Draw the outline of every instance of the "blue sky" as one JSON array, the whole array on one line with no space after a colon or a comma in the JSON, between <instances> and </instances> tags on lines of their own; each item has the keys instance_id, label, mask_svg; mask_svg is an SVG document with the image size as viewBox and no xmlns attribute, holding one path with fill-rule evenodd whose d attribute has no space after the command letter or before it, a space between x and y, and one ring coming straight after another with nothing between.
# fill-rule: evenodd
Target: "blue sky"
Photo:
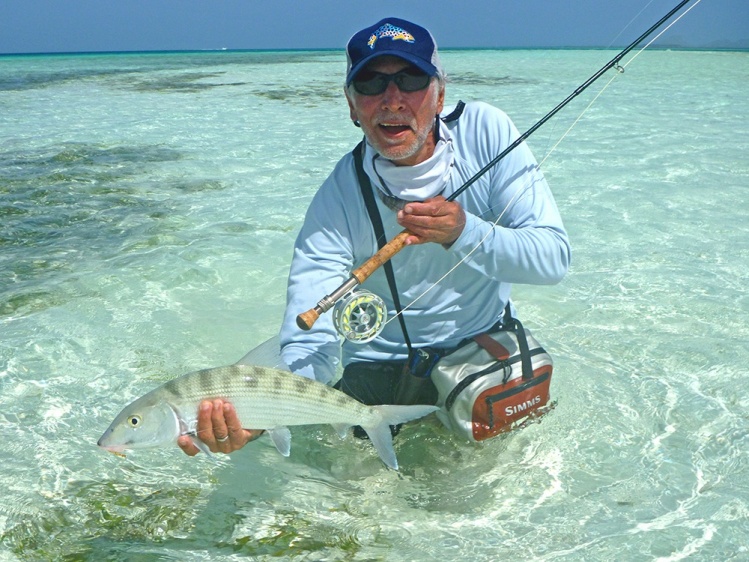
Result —
<instances>
[{"instance_id":1,"label":"blue sky","mask_svg":"<svg viewBox=\"0 0 749 562\"><path fill-rule=\"evenodd\" d=\"M510 47L625 46L677 4L679 0L427 0L234 0L1 0L0 5L0 53L69 52L150 50L341 48L355 31L386 16L398 16L421 23L432 31L441 47ZM664 36L659 42L697 48L712 47L749 48L749 0L703 0Z\"/></svg>"}]
</instances>

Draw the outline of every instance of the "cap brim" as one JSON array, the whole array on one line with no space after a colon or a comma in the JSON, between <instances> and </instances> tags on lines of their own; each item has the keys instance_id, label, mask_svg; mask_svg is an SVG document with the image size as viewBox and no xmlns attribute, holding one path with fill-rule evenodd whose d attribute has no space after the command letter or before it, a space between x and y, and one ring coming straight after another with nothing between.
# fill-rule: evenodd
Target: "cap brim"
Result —
<instances>
[{"instance_id":1,"label":"cap brim","mask_svg":"<svg viewBox=\"0 0 749 562\"><path fill-rule=\"evenodd\" d=\"M421 58L406 52L398 50L382 50L365 57L361 60L349 70L346 81L346 86L349 86L353 79L368 63L377 58L384 56L393 56L404 60L420 69L430 76L435 76L438 72L437 68L429 62Z\"/></svg>"}]
</instances>

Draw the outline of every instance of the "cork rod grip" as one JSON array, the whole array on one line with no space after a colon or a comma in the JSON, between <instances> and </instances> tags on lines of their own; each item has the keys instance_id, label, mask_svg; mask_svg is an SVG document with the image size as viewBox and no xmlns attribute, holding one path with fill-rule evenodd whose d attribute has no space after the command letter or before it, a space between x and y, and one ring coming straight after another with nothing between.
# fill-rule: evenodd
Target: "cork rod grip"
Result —
<instances>
[{"instance_id":1,"label":"cork rod grip","mask_svg":"<svg viewBox=\"0 0 749 562\"><path fill-rule=\"evenodd\" d=\"M361 266L352 272L352 276L362 283L375 271L389 260L405 247L405 242L408 237L412 235L408 230L404 230L386 244L374 255L370 258Z\"/></svg>"}]
</instances>

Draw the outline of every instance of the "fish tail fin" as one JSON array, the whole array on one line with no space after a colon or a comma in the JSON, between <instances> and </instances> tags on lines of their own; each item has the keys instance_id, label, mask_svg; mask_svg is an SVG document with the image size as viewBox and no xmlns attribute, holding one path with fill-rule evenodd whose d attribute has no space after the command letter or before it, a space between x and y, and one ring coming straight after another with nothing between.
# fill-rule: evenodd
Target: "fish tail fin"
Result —
<instances>
[{"instance_id":1,"label":"fish tail fin","mask_svg":"<svg viewBox=\"0 0 749 562\"><path fill-rule=\"evenodd\" d=\"M423 417L433 412L437 411L439 407L432 405L377 405L372 407L382 415L383 422L389 425L397 425Z\"/></svg>"},{"instance_id":2,"label":"fish tail fin","mask_svg":"<svg viewBox=\"0 0 749 562\"><path fill-rule=\"evenodd\" d=\"M372 407L381 414L382 419L381 423L375 426L363 426L373 445L384 463L393 470L398 470L398 465L392 441L392 435L390 429L390 425L396 425L420 418L439 409L435 406L423 405L380 405Z\"/></svg>"}]
</instances>

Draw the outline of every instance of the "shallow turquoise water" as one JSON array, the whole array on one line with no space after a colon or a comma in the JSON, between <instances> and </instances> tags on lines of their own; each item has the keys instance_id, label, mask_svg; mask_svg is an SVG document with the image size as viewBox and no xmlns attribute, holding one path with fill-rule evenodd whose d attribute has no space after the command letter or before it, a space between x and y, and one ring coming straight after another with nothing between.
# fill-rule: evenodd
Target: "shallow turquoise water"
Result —
<instances>
[{"instance_id":1,"label":"shallow turquoise water","mask_svg":"<svg viewBox=\"0 0 749 562\"><path fill-rule=\"evenodd\" d=\"M187 459L177 450L133 453L123 460L99 451L94 442L124 404L169 378L200 368L231 363L277 332L292 244L311 196L340 156L359 140L342 96L343 55L335 52L108 55L0 58L0 430L5 441L0 456L0 560L222 560L245 559L360 560L741 560L747 558L749 399L746 387L749 241L749 102L744 92L749 60L747 53L647 51L626 68L543 163L573 241L573 270L559 287L515 287L521 317L553 354L556 362L552 390L557 406L539 422L478 447L457 441L433 420L406 429L396 444L402 474L386 471L368 444L339 439L329 427L294 429L291 458L283 459L265 439L225 460ZM616 53L614 51L446 51L449 101L481 99L504 108L525 131ZM603 79L529 139L538 158L543 159L604 83Z\"/></svg>"}]
</instances>

